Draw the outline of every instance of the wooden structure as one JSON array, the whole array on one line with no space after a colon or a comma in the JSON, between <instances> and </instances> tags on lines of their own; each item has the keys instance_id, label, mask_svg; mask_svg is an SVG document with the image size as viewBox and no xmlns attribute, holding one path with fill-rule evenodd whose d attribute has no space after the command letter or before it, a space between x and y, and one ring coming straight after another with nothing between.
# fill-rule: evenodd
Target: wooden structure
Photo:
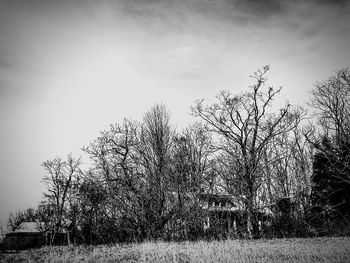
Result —
<instances>
[{"instance_id":1,"label":"wooden structure","mask_svg":"<svg viewBox=\"0 0 350 263\"><path fill-rule=\"evenodd\" d=\"M243 202L235 199L232 196L224 194L206 194L202 193L200 196L202 207L206 212L206 220L204 224L204 231L215 231L220 233L224 235L233 235L238 236L246 231L246 212L245 207ZM254 221L253 225L255 233L259 233L262 229L264 224L268 221L272 214L271 211L265 211L266 209L263 211L258 210L254 214Z\"/></svg>"},{"instance_id":2,"label":"wooden structure","mask_svg":"<svg viewBox=\"0 0 350 263\"><path fill-rule=\"evenodd\" d=\"M45 245L46 241L44 229L44 222L22 222L21 224L14 232L6 234L3 245L5 250L20 250L39 247Z\"/></svg>"},{"instance_id":3,"label":"wooden structure","mask_svg":"<svg viewBox=\"0 0 350 263\"><path fill-rule=\"evenodd\" d=\"M230 233L236 232L243 218L242 216L244 209L242 204L232 198L231 196L222 194L201 194L200 197L202 207L206 212L206 220L204 226L204 230L208 230L215 227L223 232Z\"/></svg>"}]
</instances>

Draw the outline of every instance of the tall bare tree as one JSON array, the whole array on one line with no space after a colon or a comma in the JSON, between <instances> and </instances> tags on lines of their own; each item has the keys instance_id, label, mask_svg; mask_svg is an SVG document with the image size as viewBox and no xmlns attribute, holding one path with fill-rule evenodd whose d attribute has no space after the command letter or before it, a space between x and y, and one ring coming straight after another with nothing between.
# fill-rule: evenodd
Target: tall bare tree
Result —
<instances>
[{"instance_id":1,"label":"tall bare tree","mask_svg":"<svg viewBox=\"0 0 350 263\"><path fill-rule=\"evenodd\" d=\"M145 114L142 122L138 123L127 120L121 125L112 125L108 131L102 132L101 136L83 150L93 158L95 172L102 175L106 180L109 191L110 208L106 210L106 214L115 218L115 221L123 221L132 232L142 238L151 238L159 236L168 221L174 212L172 206L169 202L169 182L171 158L171 150L174 131L170 124L170 114L164 105L155 105Z\"/></svg>"},{"instance_id":2,"label":"tall bare tree","mask_svg":"<svg viewBox=\"0 0 350 263\"><path fill-rule=\"evenodd\" d=\"M100 136L82 150L89 154L93 162L92 174L96 177L100 176L98 184L104 184L103 186L107 200L103 209L106 218L110 221L114 221L116 225L120 223L122 219L135 229L135 232L141 232L140 235L144 235L145 229L144 224L143 201L145 197L144 191L146 184L137 162L138 158L137 147L139 143L139 124L133 121L125 119L121 125L117 124L111 125L109 130L103 131ZM84 193L84 196L91 196L92 193ZM91 191L91 188L86 188L85 191Z\"/></svg>"},{"instance_id":3,"label":"tall bare tree","mask_svg":"<svg viewBox=\"0 0 350 263\"><path fill-rule=\"evenodd\" d=\"M74 158L70 153L67 157L67 161L57 157L53 160L49 160L45 161L42 165L47 172L47 175L43 177L43 182L45 182L47 187L47 192L45 195L50 201L54 205L55 213L54 220L52 228L53 233L51 237L51 245L53 241L55 234L59 232L64 224L63 220L65 215L68 195L73 186L74 181L78 179L81 173L80 168L81 163L80 158Z\"/></svg>"},{"instance_id":4,"label":"tall bare tree","mask_svg":"<svg viewBox=\"0 0 350 263\"><path fill-rule=\"evenodd\" d=\"M146 214L147 222L151 223L148 228L148 236L152 236L156 237L172 216L174 212L174 208L169 202L169 198L168 194L169 190L169 180L171 165L171 155L172 141L174 134L174 130L170 123L170 113L164 105L160 104L155 104L144 116L139 136L139 143L137 149L139 158L138 160L138 164L141 168L140 172L142 173L147 183L146 189L148 198L145 199L144 207Z\"/></svg>"},{"instance_id":5,"label":"tall bare tree","mask_svg":"<svg viewBox=\"0 0 350 263\"><path fill-rule=\"evenodd\" d=\"M270 68L266 65L263 70L259 70L251 76L256 83L250 87L251 91L232 96L228 91L223 91L217 96L218 102L208 106L204 106L204 100L198 101L192 109L193 116L200 118L206 122L212 131L219 135L220 140L219 143L220 149L228 154L231 158L235 159L240 168L241 177L244 195L247 218L247 232L249 237L252 237L253 227L252 223L254 213L257 190L259 186L262 174L259 168L264 150L268 145L272 138L289 131L296 127L301 120L303 115L298 109L295 109L289 104L279 110L277 114L267 112L271 103L275 96L280 92L281 88L274 90L271 86L264 90L266 81L265 75Z\"/></svg>"},{"instance_id":6,"label":"tall bare tree","mask_svg":"<svg viewBox=\"0 0 350 263\"><path fill-rule=\"evenodd\" d=\"M211 135L206 129L204 124L196 123L186 128L182 133L174 136L172 159L172 170L169 179L171 191L174 194L172 202L177 204L178 208L176 214L173 219L172 233L174 238L183 239L189 239L197 238L202 230L203 224L204 214L199 203L201 192L208 188L208 183L206 177L208 173L209 163L212 158L213 152L211 139Z\"/></svg>"}]
</instances>

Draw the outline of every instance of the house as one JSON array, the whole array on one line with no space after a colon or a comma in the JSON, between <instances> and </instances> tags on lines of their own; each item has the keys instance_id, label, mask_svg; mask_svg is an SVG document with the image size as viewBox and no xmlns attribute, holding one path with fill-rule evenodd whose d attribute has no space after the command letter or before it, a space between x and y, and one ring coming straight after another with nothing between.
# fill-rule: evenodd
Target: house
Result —
<instances>
[{"instance_id":1,"label":"house","mask_svg":"<svg viewBox=\"0 0 350 263\"><path fill-rule=\"evenodd\" d=\"M6 234L3 245L5 250L19 250L38 247L45 245L46 241L44 229L44 222L22 222L18 228L14 232Z\"/></svg>"},{"instance_id":2,"label":"house","mask_svg":"<svg viewBox=\"0 0 350 263\"><path fill-rule=\"evenodd\" d=\"M206 220L204 226L204 230L208 230L212 228L215 228L228 233L235 232L237 231L237 224L242 220L242 216L244 209L243 204L237 200L234 200L230 195L222 194L206 194L202 193L199 197L203 208L206 212Z\"/></svg>"},{"instance_id":3,"label":"house","mask_svg":"<svg viewBox=\"0 0 350 263\"><path fill-rule=\"evenodd\" d=\"M202 209L206 210L206 220L204 226L204 231L210 231L214 229L222 234L237 234L244 233L246 228L246 211L245 206L243 201L236 199L229 195L225 194L206 194L202 193L199 197L201 202ZM256 228L257 233L261 231L265 222L270 218L272 214L271 210L266 208L262 209L257 209L254 214L255 222L252 226Z\"/></svg>"}]
</instances>

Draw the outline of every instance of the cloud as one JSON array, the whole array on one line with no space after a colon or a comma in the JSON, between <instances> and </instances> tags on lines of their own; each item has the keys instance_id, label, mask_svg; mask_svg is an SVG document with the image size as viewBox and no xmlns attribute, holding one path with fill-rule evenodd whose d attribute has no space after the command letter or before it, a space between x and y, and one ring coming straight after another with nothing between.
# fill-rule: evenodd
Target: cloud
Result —
<instances>
[{"instance_id":1,"label":"cloud","mask_svg":"<svg viewBox=\"0 0 350 263\"><path fill-rule=\"evenodd\" d=\"M50 77L46 75L55 69L56 53L64 55L67 51L71 54L95 41L120 48L133 49L133 53L146 52L163 56L161 52L170 52L184 46L197 51L196 55L189 56L196 62L177 74L186 78L198 78L201 74L201 65L206 68L201 58L214 52L217 60L225 61L230 54L239 54L248 50L261 49L263 53L273 56L277 54L292 58L296 56L305 56L319 49L330 49L325 43L342 46L349 38L349 1L313 0L309 1L293 0L265 0L164 0L74 1L46 1L42 0L28 1L13 1L0 2L0 75L6 83L16 82L13 78L17 78L36 80ZM0 89L0 96L11 93L8 87ZM189 60L183 57L182 61L186 64ZM22 87L23 92L29 90ZM37 84L36 89L43 85Z\"/></svg>"}]
</instances>

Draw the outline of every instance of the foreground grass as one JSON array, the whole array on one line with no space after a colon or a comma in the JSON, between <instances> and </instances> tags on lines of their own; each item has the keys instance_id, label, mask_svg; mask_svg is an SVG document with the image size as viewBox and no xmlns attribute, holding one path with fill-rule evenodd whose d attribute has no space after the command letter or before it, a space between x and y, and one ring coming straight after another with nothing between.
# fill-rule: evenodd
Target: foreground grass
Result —
<instances>
[{"instance_id":1,"label":"foreground grass","mask_svg":"<svg viewBox=\"0 0 350 263\"><path fill-rule=\"evenodd\" d=\"M164 243L146 243L130 245L75 247L46 247L39 249L26 251L16 254L0 254L0 262L64 262L176 262L266 262L350 262L350 238L312 238L308 239L284 239L262 240L237 240L204 242Z\"/></svg>"}]
</instances>

